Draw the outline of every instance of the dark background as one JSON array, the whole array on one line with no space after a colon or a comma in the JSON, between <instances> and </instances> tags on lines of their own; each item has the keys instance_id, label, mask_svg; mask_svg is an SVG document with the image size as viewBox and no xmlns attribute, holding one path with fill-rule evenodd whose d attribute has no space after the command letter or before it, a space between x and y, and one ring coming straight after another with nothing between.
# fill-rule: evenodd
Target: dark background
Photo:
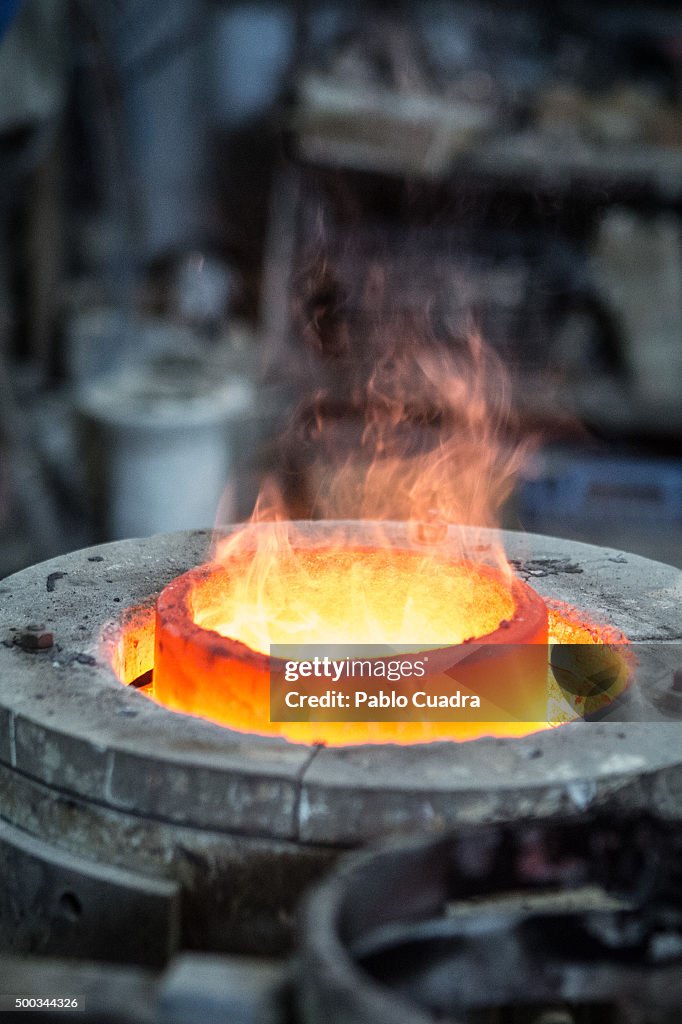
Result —
<instances>
[{"instance_id":1,"label":"dark background","mask_svg":"<svg viewBox=\"0 0 682 1024\"><path fill-rule=\"evenodd\" d=\"M264 472L286 475L290 509L298 515L316 514L308 470L285 424L322 384L351 445L362 416L346 388L380 323L408 322L457 346L475 326L509 367L521 429L536 446L503 513L504 525L613 545L682 566L681 240L682 168L682 17L676 4L332 4L26 0L0 9L0 123L0 576L61 551L111 538L195 526L248 515Z\"/></svg>"}]
</instances>

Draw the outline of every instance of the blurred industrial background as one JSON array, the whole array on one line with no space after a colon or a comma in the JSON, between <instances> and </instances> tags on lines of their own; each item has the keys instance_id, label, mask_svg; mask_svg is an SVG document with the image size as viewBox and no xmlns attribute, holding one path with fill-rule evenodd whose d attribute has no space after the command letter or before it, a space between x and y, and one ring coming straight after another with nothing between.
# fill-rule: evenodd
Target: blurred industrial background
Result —
<instances>
[{"instance_id":1,"label":"blurred industrial background","mask_svg":"<svg viewBox=\"0 0 682 1024\"><path fill-rule=\"evenodd\" d=\"M287 465L295 483L291 506L301 516L315 511L296 453L281 447L287 417L319 380L336 379L332 415L346 423L356 412L344 399L343 378L377 325L447 323L452 338L476 327L510 367L523 428L540 440L505 511L505 525L618 547L682 566L682 15L676 3L407 3L232 3L219 0L3 0L0 11L0 577L57 553L108 539L195 527L249 515L263 474Z\"/></svg>"}]
</instances>

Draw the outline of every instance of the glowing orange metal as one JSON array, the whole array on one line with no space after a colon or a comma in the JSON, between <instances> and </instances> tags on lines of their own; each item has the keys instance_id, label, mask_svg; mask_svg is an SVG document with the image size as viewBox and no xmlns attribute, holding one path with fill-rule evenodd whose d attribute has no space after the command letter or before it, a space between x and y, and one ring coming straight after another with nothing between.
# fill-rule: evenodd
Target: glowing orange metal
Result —
<instances>
[{"instance_id":1,"label":"glowing orange metal","mask_svg":"<svg viewBox=\"0 0 682 1024\"><path fill-rule=\"evenodd\" d=\"M205 717L242 731L280 734L294 741L345 744L367 742L413 742L440 739L465 739L484 734L522 735L546 724L511 721L488 725L478 722L269 722L270 660L259 632L252 627L263 609L269 614L271 643L310 643L397 644L419 652L429 647L432 661L447 659L447 648L475 638L500 649L494 663L487 658L486 675L490 700L516 690L516 707L536 710L546 702L547 670L547 610L538 595L519 580L508 581L494 568L437 558L407 549L319 549L295 551L295 566L287 576L289 599L285 609L268 603L274 592L281 598L282 579L261 584L251 599L259 605L236 608L233 599L250 567L248 557L197 568L171 582L157 601L154 697L171 708ZM241 630L235 626L234 617L239 610ZM506 645L526 645L509 652Z\"/></svg>"}]
</instances>

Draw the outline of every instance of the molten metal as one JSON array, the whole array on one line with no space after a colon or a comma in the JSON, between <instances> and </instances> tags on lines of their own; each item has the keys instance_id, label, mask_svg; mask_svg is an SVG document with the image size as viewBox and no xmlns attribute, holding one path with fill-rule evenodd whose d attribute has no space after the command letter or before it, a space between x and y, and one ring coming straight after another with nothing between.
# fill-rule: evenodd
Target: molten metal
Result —
<instances>
[{"instance_id":1,"label":"molten metal","mask_svg":"<svg viewBox=\"0 0 682 1024\"><path fill-rule=\"evenodd\" d=\"M511 588L498 572L471 563L443 561L408 550L343 548L294 551L255 587L244 595L239 582L249 575L251 563L243 558L217 566L203 579L193 581L191 596L192 618L196 625L242 643L260 653L269 654L270 644L349 644L414 645L416 649L447 646L494 632L503 620L512 620L516 608Z\"/></svg>"}]
</instances>

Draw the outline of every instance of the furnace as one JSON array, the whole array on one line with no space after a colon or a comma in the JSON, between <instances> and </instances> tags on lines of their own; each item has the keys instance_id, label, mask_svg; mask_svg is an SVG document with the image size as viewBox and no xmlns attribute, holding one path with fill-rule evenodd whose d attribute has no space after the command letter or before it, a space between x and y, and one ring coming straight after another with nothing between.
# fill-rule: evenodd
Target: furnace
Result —
<instances>
[{"instance_id":1,"label":"furnace","mask_svg":"<svg viewBox=\"0 0 682 1024\"><path fill-rule=\"evenodd\" d=\"M600 806L650 810L675 819L682 812L682 727L664 713L674 706L680 679L662 663L646 682L649 722L575 722L518 736L483 736L469 742L309 744L228 727L164 707L116 677L148 687L154 668L155 604L163 589L206 560L210 536L204 531L111 543L54 559L4 580L0 664L0 860L9 884L0 895L4 951L53 953L159 964L177 948L270 953L288 947L293 912L301 893L342 851L392 833L434 831L448 826L581 815ZM565 619L567 606L579 609L585 621L607 623L634 644L680 642L680 573L672 568L618 551L538 536L506 533L501 536L516 578L530 584L541 602ZM389 527L409 550L408 526Z\"/></svg>"}]
</instances>

